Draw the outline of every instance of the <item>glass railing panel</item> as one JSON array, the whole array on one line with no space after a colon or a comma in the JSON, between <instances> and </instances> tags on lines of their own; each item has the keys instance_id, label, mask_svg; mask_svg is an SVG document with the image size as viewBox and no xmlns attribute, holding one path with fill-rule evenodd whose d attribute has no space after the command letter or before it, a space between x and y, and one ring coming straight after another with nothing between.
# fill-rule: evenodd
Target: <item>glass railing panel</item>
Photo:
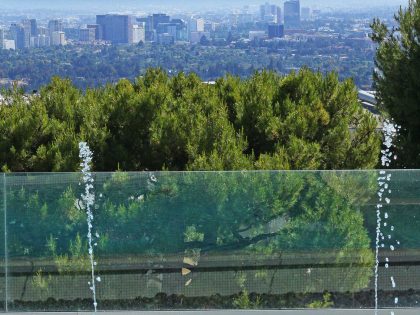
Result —
<instances>
[{"instance_id":1,"label":"glass railing panel","mask_svg":"<svg viewBox=\"0 0 420 315\"><path fill-rule=\"evenodd\" d=\"M389 181L379 180L388 183L388 187L384 185L379 187L384 188L381 212L381 231L379 257L380 262L378 279L379 293L379 307L418 307L420 286L417 275L420 271L420 170L400 170L398 171L386 171L386 176L392 175ZM375 207L378 200L378 196L366 205L364 210L365 216L365 225L369 233L370 238L374 243L376 236L376 228L377 221ZM382 179L385 175L378 174Z\"/></svg>"},{"instance_id":2,"label":"glass railing panel","mask_svg":"<svg viewBox=\"0 0 420 315\"><path fill-rule=\"evenodd\" d=\"M20 310L26 311L41 310L63 310L67 309L77 310L81 304L75 306L65 303L76 299L84 294L89 295L87 270L80 263L85 255L84 248L85 231L83 221L76 218L83 215L74 206L79 188L78 184L79 174L13 174L7 176L7 218L8 240L7 245L9 278L8 282L9 310L13 311ZM81 255L72 261L73 256Z\"/></svg>"},{"instance_id":3,"label":"glass railing panel","mask_svg":"<svg viewBox=\"0 0 420 315\"><path fill-rule=\"evenodd\" d=\"M242 309L308 308L312 307L365 308L374 306L374 274L376 227L376 211L379 171L338 171L330 172L218 172L94 173L95 202L94 213L95 254L98 304L98 310L129 309L204 309L213 308ZM80 174L14 174L7 177L7 211L9 275L9 310L92 310L92 295L89 289L90 271L86 234L87 230L86 217L80 197L83 190ZM399 306L410 306L418 285L415 277L419 253L417 221L420 171L395 171L389 184L390 200L381 210L388 213L388 227L394 226L393 235L384 227L384 247L380 252L381 264L379 270L380 306L393 306L396 290L400 290ZM393 240L401 243L391 252L390 246ZM394 277L398 287L393 289L389 277ZM387 269L384 264L386 256L390 261Z\"/></svg>"}]
</instances>

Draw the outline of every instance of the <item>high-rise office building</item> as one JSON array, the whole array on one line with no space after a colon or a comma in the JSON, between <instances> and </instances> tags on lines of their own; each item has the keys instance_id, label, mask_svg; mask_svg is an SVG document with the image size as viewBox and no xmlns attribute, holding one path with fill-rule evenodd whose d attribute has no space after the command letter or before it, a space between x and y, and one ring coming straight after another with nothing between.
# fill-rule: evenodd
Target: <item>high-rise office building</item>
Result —
<instances>
[{"instance_id":1,"label":"high-rise office building","mask_svg":"<svg viewBox=\"0 0 420 315\"><path fill-rule=\"evenodd\" d=\"M53 32L51 36L51 45L58 46L62 46L66 45L65 34L64 32Z\"/></svg>"},{"instance_id":2,"label":"high-rise office building","mask_svg":"<svg viewBox=\"0 0 420 315\"><path fill-rule=\"evenodd\" d=\"M86 27L87 28L81 28L79 31L79 41L84 42L94 42L96 38L96 31L94 28L90 28Z\"/></svg>"},{"instance_id":3,"label":"high-rise office building","mask_svg":"<svg viewBox=\"0 0 420 315\"><path fill-rule=\"evenodd\" d=\"M31 20L22 20L22 22L21 23L23 28L24 34L23 33L24 39L24 46L25 48L29 48L30 47L30 43L32 26Z\"/></svg>"},{"instance_id":4,"label":"high-rise office building","mask_svg":"<svg viewBox=\"0 0 420 315\"><path fill-rule=\"evenodd\" d=\"M156 37L156 34L153 28L153 17L151 16L146 16L148 17L144 17L138 18L136 19L137 23L146 25L145 26L145 40L148 41L154 41Z\"/></svg>"},{"instance_id":5,"label":"high-rise office building","mask_svg":"<svg viewBox=\"0 0 420 315\"><path fill-rule=\"evenodd\" d=\"M49 34L52 38L52 33L57 32L63 32L64 28L63 29L63 24L61 20L56 20L58 19L49 21L48 25L49 33Z\"/></svg>"},{"instance_id":6,"label":"high-rise office building","mask_svg":"<svg viewBox=\"0 0 420 315\"><path fill-rule=\"evenodd\" d=\"M158 25L164 23L169 23L170 21L170 16L169 16L165 14L154 14L151 16L152 22L152 26L154 30L157 30Z\"/></svg>"},{"instance_id":7,"label":"high-rise office building","mask_svg":"<svg viewBox=\"0 0 420 315\"><path fill-rule=\"evenodd\" d=\"M50 46L50 37L46 35L42 34L43 35L39 34L39 35L31 37L31 47L36 47L34 48Z\"/></svg>"},{"instance_id":8,"label":"high-rise office building","mask_svg":"<svg viewBox=\"0 0 420 315\"><path fill-rule=\"evenodd\" d=\"M44 35L49 36L49 29L46 27L38 27L38 35Z\"/></svg>"},{"instance_id":9,"label":"high-rise office building","mask_svg":"<svg viewBox=\"0 0 420 315\"><path fill-rule=\"evenodd\" d=\"M51 40L49 36L45 35L38 35L38 47L43 47L50 46L51 42Z\"/></svg>"},{"instance_id":10,"label":"high-rise office building","mask_svg":"<svg viewBox=\"0 0 420 315\"><path fill-rule=\"evenodd\" d=\"M275 6L276 19L276 23L279 24L282 22L282 11L280 7L279 6Z\"/></svg>"},{"instance_id":11,"label":"high-rise office building","mask_svg":"<svg viewBox=\"0 0 420 315\"><path fill-rule=\"evenodd\" d=\"M172 19L171 22L172 25L176 27L176 40L179 41L187 41L188 39L188 34L187 23L182 19Z\"/></svg>"},{"instance_id":12,"label":"high-rise office building","mask_svg":"<svg viewBox=\"0 0 420 315\"><path fill-rule=\"evenodd\" d=\"M4 49L4 45L5 35L4 29L0 28L0 49Z\"/></svg>"},{"instance_id":13,"label":"high-rise office building","mask_svg":"<svg viewBox=\"0 0 420 315\"><path fill-rule=\"evenodd\" d=\"M144 24L145 32L145 40L150 41L162 43L171 43L177 40L186 40L188 39L186 23L181 19L171 19L171 17L165 14L154 14L149 16L136 19L137 23ZM159 35L166 34L163 36Z\"/></svg>"},{"instance_id":14,"label":"high-rise office building","mask_svg":"<svg viewBox=\"0 0 420 315\"><path fill-rule=\"evenodd\" d=\"M23 49L29 47L30 42L30 38L28 43L26 40L27 38L25 31L25 29L21 24L13 23L11 24L10 31L11 35L15 43L15 48L18 49Z\"/></svg>"},{"instance_id":15,"label":"high-rise office building","mask_svg":"<svg viewBox=\"0 0 420 315\"><path fill-rule=\"evenodd\" d=\"M143 23L141 23L137 25L133 25L132 36L132 41L130 41L134 44L137 44L141 42L145 43L145 24Z\"/></svg>"},{"instance_id":16,"label":"high-rise office building","mask_svg":"<svg viewBox=\"0 0 420 315\"><path fill-rule=\"evenodd\" d=\"M201 38L205 36L208 40L210 37L210 33L206 32L205 31L205 23L204 19L200 18L191 18L189 21L188 25L188 29L189 41L192 43L197 43L201 41Z\"/></svg>"},{"instance_id":17,"label":"high-rise office building","mask_svg":"<svg viewBox=\"0 0 420 315\"><path fill-rule=\"evenodd\" d=\"M284 37L284 25L276 23L274 23L268 25L268 37L271 39L276 38L280 38Z\"/></svg>"},{"instance_id":18,"label":"high-rise office building","mask_svg":"<svg viewBox=\"0 0 420 315\"><path fill-rule=\"evenodd\" d=\"M110 42L114 44L124 44L131 43L132 39L132 20L131 16L127 15L107 14L109 15L97 15L96 20L97 24L101 26L102 32L102 39Z\"/></svg>"},{"instance_id":19,"label":"high-rise office building","mask_svg":"<svg viewBox=\"0 0 420 315\"><path fill-rule=\"evenodd\" d=\"M284 3L284 24L286 29L299 29L300 27L300 4L299 0L289 0Z\"/></svg>"},{"instance_id":20,"label":"high-rise office building","mask_svg":"<svg viewBox=\"0 0 420 315\"><path fill-rule=\"evenodd\" d=\"M264 21L270 23L281 23L281 9L278 5L273 5L267 2L263 5L260 6L260 17L261 21Z\"/></svg>"},{"instance_id":21,"label":"high-rise office building","mask_svg":"<svg viewBox=\"0 0 420 315\"><path fill-rule=\"evenodd\" d=\"M101 40L103 38L102 31L102 27L100 25L96 24L88 24L87 27L89 29L94 29L95 31L95 40Z\"/></svg>"},{"instance_id":22,"label":"high-rise office building","mask_svg":"<svg viewBox=\"0 0 420 315\"><path fill-rule=\"evenodd\" d=\"M36 36L38 35L38 31L37 20L35 19L31 19L29 20L30 22L31 32L31 36Z\"/></svg>"},{"instance_id":23,"label":"high-rise office building","mask_svg":"<svg viewBox=\"0 0 420 315\"><path fill-rule=\"evenodd\" d=\"M260 19L263 20L264 20L264 18L267 12L270 11L270 5L267 1L265 4L261 5L260 6Z\"/></svg>"},{"instance_id":24,"label":"high-rise office building","mask_svg":"<svg viewBox=\"0 0 420 315\"><path fill-rule=\"evenodd\" d=\"M204 32L205 30L205 22L203 18L191 18L191 20L189 22L189 31L192 32Z\"/></svg>"}]
</instances>

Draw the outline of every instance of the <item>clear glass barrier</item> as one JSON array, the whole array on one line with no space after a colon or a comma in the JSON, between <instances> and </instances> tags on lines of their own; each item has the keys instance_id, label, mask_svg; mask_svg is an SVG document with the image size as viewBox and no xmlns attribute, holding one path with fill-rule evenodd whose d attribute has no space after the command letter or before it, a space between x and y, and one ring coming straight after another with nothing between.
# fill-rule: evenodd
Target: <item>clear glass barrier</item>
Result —
<instances>
[{"instance_id":1,"label":"clear glass barrier","mask_svg":"<svg viewBox=\"0 0 420 315\"><path fill-rule=\"evenodd\" d=\"M95 198L94 221L96 271L100 280L97 284L98 310L207 309L335 308L370 308L374 306L374 276L378 171L297 171L293 172L220 172L94 173ZM83 187L80 174L76 173L52 174L8 174L0 179L0 200L7 217L7 251L4 250L4 224L0 236L1 267L0 274L0 304L5 307L6 287L8 310L23 311L92 310L92 297L89 288L90 270L86 235L87 231L86 216L80 200ZM381 307L394 306L395 297L399 297L398 307L416 306L420 285L417 275L420 271L420 211L420 171L392 171L390 203L383 206L382 213L387 213L387 226L382 227L384 247L380 251L379 286L379 303ZM391 276L396 281L396 288L392 287Z\"/></svg>"}]
</instances>

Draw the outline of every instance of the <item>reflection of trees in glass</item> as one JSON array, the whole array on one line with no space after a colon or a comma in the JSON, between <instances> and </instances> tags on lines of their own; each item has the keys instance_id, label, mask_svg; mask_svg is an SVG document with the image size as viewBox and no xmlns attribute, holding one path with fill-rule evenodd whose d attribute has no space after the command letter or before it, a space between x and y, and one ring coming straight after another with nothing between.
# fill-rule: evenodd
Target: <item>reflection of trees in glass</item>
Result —
<instances>
[{"instance_id":1,"label":"reflection of trees in glass","mask_svg":"<svg viewBox=\"0 0 420 315\"><path fill-rule=\"evenodd\" d=\"M163 173L157 175L158 181L151 187L147 173L139 174L118 172L110 176L98 174L96 182L98 194L95 225L101 236L98 246L98 255L105 257L123 257L127 255L146 255L150 257L175 254L192 260L197 250L201 257L224 254L228 259L240 259L241 255L255 255L260 258L281 257L282 253L307 253L327 264L338 267L337 274L331 273L330 278L316 281L332 281L346 277L346 289L351 291L365 287L369 279L373 260L369 240L360 208L371 192L369 175L344 175L340 173L293 172ZM38 187L35 192L19 188L9 193L9 203L14 210L8 221L13 223L8 234L12 236L9 240L12 256L22 256L26 248L30 256L49 257L53 251L56 261L71 263L82 258L77 252L84 246L77 236L84 231L84 219L76 213L84 213L77 206L78 185L72 187L64 185ZM38 225L28 225L37 219Z\"/></svg>"}]
</instances>

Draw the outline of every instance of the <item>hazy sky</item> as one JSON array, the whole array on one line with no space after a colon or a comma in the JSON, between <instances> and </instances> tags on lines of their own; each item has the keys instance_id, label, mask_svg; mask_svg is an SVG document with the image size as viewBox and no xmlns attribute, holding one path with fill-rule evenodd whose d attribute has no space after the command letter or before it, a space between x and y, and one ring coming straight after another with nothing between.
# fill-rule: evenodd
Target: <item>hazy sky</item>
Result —
<instances>
[{"instance_id":1,"label":"hazy sky","mask_svg":"<svg viewBox=\"0 0 420 315\"><path fill-rule=\"evenodd\" d=\"M157 1L143 0L0 0L0 13L2 8L11 9L41 9L46 8L50 9L79 10L100 10L137 9L155 7L169 6L183 8L192 8L197 9L201 7L226 7L261 4L267 0L255 1L257 0L214 0L210 1L198 0L161 0ZM301 0L302 5L323 8L327 7L334 8L345 8L349 7L358 8L380 6L388 7L398 5L406 5L408 0L314 0ZM269 3L278 4L282 4L284 0L273 0Z\"/></svg>"}]
</instances>

